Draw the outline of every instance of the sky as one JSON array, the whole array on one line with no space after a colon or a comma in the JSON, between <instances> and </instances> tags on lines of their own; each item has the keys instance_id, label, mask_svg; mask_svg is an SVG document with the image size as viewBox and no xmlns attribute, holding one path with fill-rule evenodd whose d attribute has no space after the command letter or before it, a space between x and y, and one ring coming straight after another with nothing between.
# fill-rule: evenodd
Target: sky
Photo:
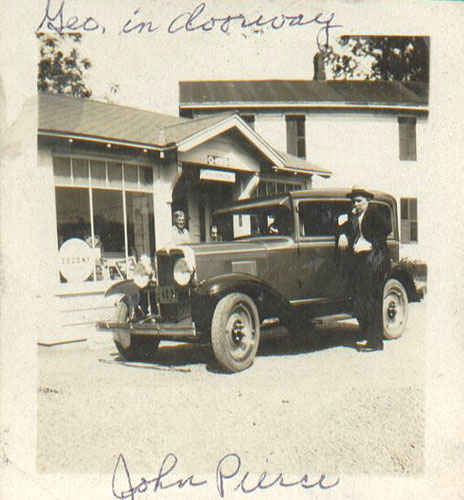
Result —
<instances>
[{"instance_id":1,"label":"sky","mask_svg":"<svg viewBox=\"0 0 464 500\"><path fill-rule=\"evenodd\" d=\"M196 19L195 24L202 24L212 17L221 18L243 14L248 22L258 18L268 20L283 13L289 17L302 14L304 23L321 14L317 20L304 26L289 26L290 18L281 29L241 29L237 21L231 23L227 33L222 32L219 22L212 31L197 30L189 33L180 29L177 33L167 34L167 28L172 20L183 13L192 12L201 1L183 2L168 2L150 1L143 3L126 2L127 8L112 9L106 3L98 2L99 11L84 9L85 1L80 11L66 7L66 15L82 12L81 20L92 12L98 22L105 25L105 34L101 29L96 32L83 34L80 53L91 60L92 67L86 78L95 98L100 99L107 95L112 85L117 85L120 91L111 97L116 103L169 113L177 115L178 95L178 84L179 80L210 79L304 79L313 77L313 57L317 50L316 39L324 21L334 17L332 24L337 24L338 17L328 3L308 2L228 2L216 1L205 4L203 13ZM159 27L154 33L130 34L121 34L121 28L127 19L132 19L132 26L144 19ZM345 28L334 28L331 37L345 33Z\"/></svg>"},{"instance_id":2,"label":"sky","mask_svg":"<svg viewBox=\"0 0 464 500\"><path fill-rule=\"evenodd\" d=\"M83 33L80 53L91 60L92 66L86 79L95 99L103 99L110 94L110 88L116 84L118 92L110 96L115 103L172 114L178 114L178 82L184 80L233 79L313 79L313 56L318 51L317 37L325 22L331 19L331 25L338 25L329 31L329 41L333 42L339 36L346 34L427 34L393 2L362 2L358 0L312 1L240 0L236 1L216 0L205 1L203 8L201 0L130 0L116 3L109 0L94 2L86 0L66 0L62 10L64 21L75 15L81 25L90 17L97 30ZM207 23L204 29L199 27L212 19L240 15L249 23L257 19L270 22L277 15L275 30L268 25L260 29L253 28L241 29L240 20L231 21L225 34L221 29L221 21L216 21L212 30ZM55 17L62 0L48 0L44 0L38 11L38 19L43 19L46 12L50 18ZM123 33L123 26L127 31L143 21L147 23L143 33ZM198 13L190 25L199 29L186 32L185 27L188 14ZM290 26L298 15L305 26ZM286 17L282 27L278 28L283 13ZM169 35L168 28L173 21L172 27L176 32ZM416 3L409 0L401 5Z\"/></svg>"},{"instance_id":3,"label":"sky","mask_svg":"<svg viewBox=\"0 0 464 500\"><path fill-rule=\"evenodd\" d=\"M280 37L255 34L248 37L218 35L216 36L195 37L192 43L184 37L173 40L168 44L159 43L144 36L135 36L123 39L117 36L108 37L104 46L92 36L87 36L82 43L82 55L88 55L93 65L88 77L89 86L94 91L94 97L105 96L112 84L118 84L119 90L116 101L119 103L171 113L177 113L178 93L178 82L183 80L258 79L304 79L313 77L313 56L316 51L316 45L311 36L297 38L291 42ZM285 63L281 58L285 53Z\"/></svg>"}]
</instances>

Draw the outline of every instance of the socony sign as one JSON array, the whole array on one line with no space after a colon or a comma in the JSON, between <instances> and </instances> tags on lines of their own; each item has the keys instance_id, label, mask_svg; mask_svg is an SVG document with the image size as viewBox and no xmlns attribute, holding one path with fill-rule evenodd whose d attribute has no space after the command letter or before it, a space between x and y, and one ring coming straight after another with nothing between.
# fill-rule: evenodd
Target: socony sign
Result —
<instances>
[{"instance_id":1,"label":"socony sign","mask_svg":"<svg viewBox=\"0 0 464 500\"><path fill-rule=\"evenodd\" d=\"M92 273L94 269L94 258L92 250L86 242L77 238L72 238L63 243L59 251L59 270L63 277L70 283L75 283L84 282Z\"/></svg>"}]
</instances>

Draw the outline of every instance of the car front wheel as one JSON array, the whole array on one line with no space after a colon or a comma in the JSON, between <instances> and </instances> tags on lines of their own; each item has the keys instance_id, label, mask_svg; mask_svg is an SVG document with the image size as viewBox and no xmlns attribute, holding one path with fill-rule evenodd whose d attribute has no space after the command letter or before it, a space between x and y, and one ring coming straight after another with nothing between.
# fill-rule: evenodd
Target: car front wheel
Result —
<instances>
[{"instance_id":1,"label":"car front wheel","mask_svg":"<svg viewBox=\"0 0 464 500\"><path fill-rule=\"evenodd\" d=\"M252 365L259 345L260 333L260 325L258 311L252 299L247 295L239 293L231 293L220 300L216 306L213 315L211 329L211 342L214 355L221 368L230 373L243 371Z\"/></svg>"},{"instance_id":2,"label":"car front wheel","mask_svg":"<svg viewBox=\"0 0 464 500\"><path fill-rule=\"evenodd\" d=\"M118 339L118 332L113 332L113 340L118 351L123 358L129 361L150 361L154 359L159 345L159 340L149 337L131 336L129 347L124 347ZM123 302L120 302L116 307L113 318L113 321L117 323L127 323L129 314L127 305Z\"/></svg>"},{"instance_id":3,"label":"car front wheel","mask_svg":"<svg viewBox=\"0 0 464 500\"><path fill-rule=\"evenodd\" d=\"M403 285L397 279L389 279L384 286L383 303L383 321L384 339L395 339L401 337L406 327L408 316L408 306L409 306L407 293Z\"/></svg>"}]
</instances>

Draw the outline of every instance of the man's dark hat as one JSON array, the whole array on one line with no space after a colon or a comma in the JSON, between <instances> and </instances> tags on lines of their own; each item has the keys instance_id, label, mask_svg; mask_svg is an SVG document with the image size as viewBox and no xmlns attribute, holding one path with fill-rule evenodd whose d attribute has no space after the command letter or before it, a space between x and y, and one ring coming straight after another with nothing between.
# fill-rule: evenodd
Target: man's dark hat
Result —
<instances>
[{"instance_id":1,"label":"man's dark hat","mask_svg":"<svg viewBox=\"0 0 464 500\"><path fill-rule=\"evenodd\" d=\"M362 196L368 199L372 199L375 195L373 193L359 186L353 186L351 192L346 196L352 199L358 196Z\"/></svg>"}]
</instances>

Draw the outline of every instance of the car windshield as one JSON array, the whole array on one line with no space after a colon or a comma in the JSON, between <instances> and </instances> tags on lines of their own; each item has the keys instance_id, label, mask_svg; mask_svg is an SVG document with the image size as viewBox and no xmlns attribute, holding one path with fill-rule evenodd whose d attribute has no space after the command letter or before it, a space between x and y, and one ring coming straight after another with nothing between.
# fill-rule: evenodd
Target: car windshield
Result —
<instances>
[{"instance_id":1,"label":"car windshield","mask_svg":"<svg viewBox=\"0 0 464 500\"><path fill-rule=\"evenodd\" d=\"M253 207L230 212L216 216L215 224L218 229L218 237L219 241L231 241L244 238L270 236L290 236L293 231L293 223L292 212L287 208L283 206L263 206L259 207Z\"/></svg>"}]
</instances>

